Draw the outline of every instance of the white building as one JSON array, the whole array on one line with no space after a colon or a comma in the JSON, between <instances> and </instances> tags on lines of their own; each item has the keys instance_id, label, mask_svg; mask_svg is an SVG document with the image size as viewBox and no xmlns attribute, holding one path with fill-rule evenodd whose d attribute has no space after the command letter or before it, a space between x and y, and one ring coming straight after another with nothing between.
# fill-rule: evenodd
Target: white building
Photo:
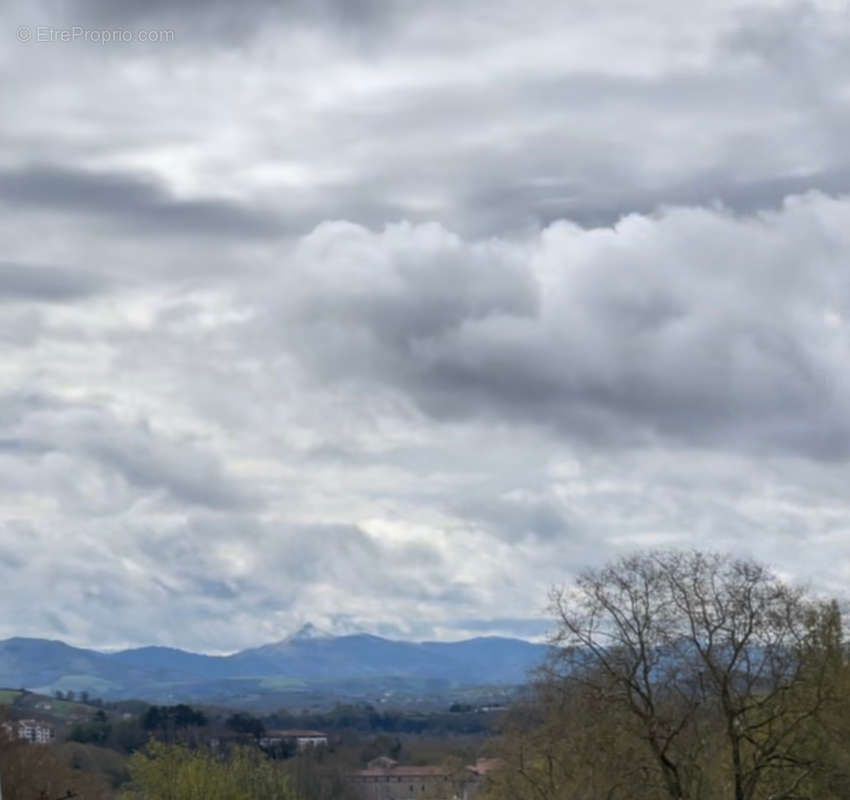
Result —
<instances>
[{"instance_id":1,"label":"white building","mask_svg":"<svg viewBox=\"0 0 850 800\"><path fill-rule=\"evenodd\" d=\"M45 744L52 742L55 737L55 732L53 727L46 723L33 719L24 719L1 723L2 727L10 737L28 741L32 743Z\"/></svg>"},{"instance_id":2,"label":"white building","mask_svg":"<svg viewBox=\"0 0 850 800\"><path fill-rule=\"evenodd\" d=\"M322 747L327 746L327 735L322 732L310 730L271 730L266 732L265 736L260 739L260 745L263 747L268 747L276 745L282 742L294 742L297 750L300 752L310 748Z\"/></svg>"}]
</instances>

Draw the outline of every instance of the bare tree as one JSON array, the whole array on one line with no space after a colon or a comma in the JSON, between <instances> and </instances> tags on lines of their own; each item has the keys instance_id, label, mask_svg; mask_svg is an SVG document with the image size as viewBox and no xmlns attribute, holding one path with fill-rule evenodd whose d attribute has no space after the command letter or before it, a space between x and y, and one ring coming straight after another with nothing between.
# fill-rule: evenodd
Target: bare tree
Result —
<instances>
[{"instance_id":1,"label":"bare tree","mask_svg":"<svg viewBox=\"0 0 850 800\"><path fill-rule=\"evenodd\" d=\"M550 676L597 691L612 706L626 711L650 751L661 786L672 800L718 798L787 800L804 797L803 788L817 761L805 743L805 730L828 699L830 656L840 644L840 618L835 605L818 603L753 561L699 552L650 552L621 559L599 570L584 572L570 589L553 591L552 607L559 624Z\"/></svg>"}]
</instances>

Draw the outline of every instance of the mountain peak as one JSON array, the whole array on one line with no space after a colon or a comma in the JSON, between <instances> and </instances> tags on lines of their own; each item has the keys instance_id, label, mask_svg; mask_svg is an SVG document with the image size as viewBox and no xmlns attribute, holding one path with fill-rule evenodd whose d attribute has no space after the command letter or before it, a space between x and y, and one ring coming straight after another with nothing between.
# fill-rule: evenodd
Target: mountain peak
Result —
<instances>
[{"instance_id":1,"label":"mountain peak","mask_svg":"<svg viewBox=\"0 0 850 800\"><path fill-rule=\"evenodd\" d=\"M330 638L330 634L323 631L318 628L311 622L307 622L296 632L287 638L287 641L300 641L324 638Z\"/></svg>"}]
</instances>

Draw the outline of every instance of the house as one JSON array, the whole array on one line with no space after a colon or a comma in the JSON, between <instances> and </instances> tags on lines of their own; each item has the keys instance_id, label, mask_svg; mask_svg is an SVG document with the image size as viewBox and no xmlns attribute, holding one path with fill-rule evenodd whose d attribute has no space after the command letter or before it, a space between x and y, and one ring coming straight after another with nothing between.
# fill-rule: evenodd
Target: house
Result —
<instances>
[{"instance_id":1,"label":"house","mask_svg":"<svg viewBox=\"0 0 850 800\"><path fill-rule=\"evenodd\" d=\"M497 759L478 759L475 765L469 765L459 770L441 766L404 766L387 757L381 756L369 762L366 769L347 774L348 780L363 800L473 800L479 792L487 773L503 763Z\"/></svg>"},{"instance_id":2,"label":"house","mask_svg":"<svg viewBox=\"0 0 850 800\"><path fill-rule=\"evenodd\" d=\"M55 731L53 727L47 723L32 719L22 719L2 723L2 727L9 737L27 741L39 744L47 744L53 741L55 737Z\"/></svg>"},{"instance_id":3,"label":"house","mask_svg":"<svg viewBox=\"0 0 850 800\"><path fill-rule=\"evenodd\" d=\"M328 742L326 733L313 730L287 729L283 730L268 730L259 741L260 747L269 748L282 744L294 744L296 751L301 752L309 748L326 747Z\"/></svg>"},{"instance_id":4,"label":"house","mask_svg":"<svg viewBox=\"0 0 850 800\"><path fill-rule=\"evenodd\" d=\"M396 764L392 766L370 766L363 770L349 773L348 780L363 800L452 800L457 797L462 797L462 786L463 780L457 781L447 768L439 766L403 766Z\"/></svg>"}]
</instances>

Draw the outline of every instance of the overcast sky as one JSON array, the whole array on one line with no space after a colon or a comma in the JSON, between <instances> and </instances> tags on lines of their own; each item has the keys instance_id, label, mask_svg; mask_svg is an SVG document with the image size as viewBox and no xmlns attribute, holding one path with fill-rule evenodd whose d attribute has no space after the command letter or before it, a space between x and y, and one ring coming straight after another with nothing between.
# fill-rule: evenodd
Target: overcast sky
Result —
<instances>
[{"instance_id":1,"label":"overcast sky","mask_svg":"<svg viewBox=\"0 0 850 800\"><path fill-rule=\"evenodd\" d=\"M279 639L309 620L330 632L364 630L393 637L450 639L486 634L537 636L546 630L547 591L582 570L639 547L706 547L753 556L821 592L844 593L850 574L850 11L849 3L507 0L254 0L244 1L4 2L0 21L0 636L45 636L100 648L155 643L219 653Z\"/></svg>"}]
</instances>

